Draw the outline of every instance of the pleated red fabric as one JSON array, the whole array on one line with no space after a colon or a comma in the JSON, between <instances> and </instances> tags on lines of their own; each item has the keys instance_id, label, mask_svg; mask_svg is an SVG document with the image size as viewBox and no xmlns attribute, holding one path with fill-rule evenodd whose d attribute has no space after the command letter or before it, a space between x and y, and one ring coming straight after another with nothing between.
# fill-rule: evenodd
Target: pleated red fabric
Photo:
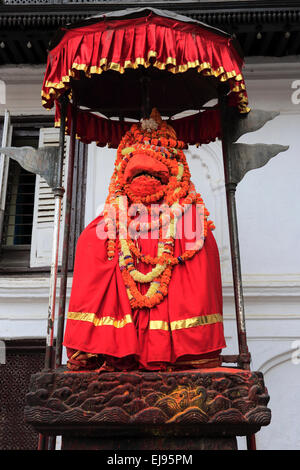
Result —
<instances>
[{"instance_id":1,"label":"pleated red fabric","mask_svg":"<svg viewBox=\"0 0 300 470\"><path fill-rule=\"evenodd\" d=\"M145 308L132 311L118 262L118 254L108 262L105 241L97 238L97 231L104 224L103 217L99 216L82 232L77 245L73 282L65 333L64 344L70 354L77 350L119 358L134 357L141 367L147 369L156 368L159 363L171 364L188 359L198 359L220 355L221 350L226 346L224 335L222 317L222 294L219 255L213 233L209 229L203 248L190 260L174 267L168 293L161 303L151 309ZM158 239L138 239L141 251L154 257L157 252ZM184 236L175 240L175 256L179 256L185 251L188 241ZM149 272L149 266L141 262L137 265L139 270L144 273ZM140 292L145 293L149 285L143 284L139 286Z\"/></svg>"},{"instance_id":2,"label":"pleated red fabric","mask_svg":"<svg viewBox=\"0 0 300 470\"><path fill-rule=\"evenodd\" d=\"M117 20L99 19L93 24L81 27L67 29L61 41L49 52L42 90L42 102L44 107L51 108L58 97L70 87L70 78L80 78L80 73L84 73L87 78L111 70L123 73L127 69L135 69L141 66L146 68L151 65L160 70L167 70L173 73L180 73L193 69L206 76L215 78L221 82L228 82L231 92L236 95L236 104L239 111L243 113L249 111L247 94L244 79L242 74L243 60L235 48L232 39L197 25L152 14L144 17Z\"/></svg>"},{"instance_id":3,"label":"pleated red fabric","mask_svg":"<svg viewBox=\"0 0 300 470\"><path fill-rule=\"evenodd\" d=\"M107 119L94 114L78 110L77 115L77 119L76 132L79 139L84 143L88 144L95 141L97 146L102 147L109 145L110 148L117 148L123 136L132 126L132 122L120 121ZM186 117L169 121L176 133L178 139L190 145L200 144L207 144L221 138L221 133L220 114L218 108L212 108ZM66 119L67 134L70 134L72 115L72 105L69 103ZM57 128L60 124L60 106L57 102L56 107L55 121Z\"/></svg>"}]
</instances>

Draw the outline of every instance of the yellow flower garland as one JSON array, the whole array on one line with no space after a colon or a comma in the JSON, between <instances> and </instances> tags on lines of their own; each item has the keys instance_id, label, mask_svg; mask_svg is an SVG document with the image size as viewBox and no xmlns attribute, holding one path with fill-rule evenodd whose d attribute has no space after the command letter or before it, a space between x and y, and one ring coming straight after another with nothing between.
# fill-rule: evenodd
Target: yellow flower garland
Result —
<instances>
[{"instance_id":1,"label":"yellow flower garland","mask_svg":"<svg viewBox=\"0 0 300 470\"><path fill-rule=\"evenodd\" d=\"M112 205L116 210L116 220L111 219L108 209L104 213L108 234L108 259L113 259L115 255L115 250L119 248L118 260L128 296L132 308L152 307L161 302L167 293L173 267L178 263L182 263L194 256L194 254L202 248L206 234L208 212L204 208L204 237L196 241L193 247L177 258L173 256L178 221L193 204L203 204L201 197L196 191L190 180L190 174L183 151L184 143L176 141L176 135L171 127L163 123L160 130L151 132L143 132L138 125L133 125L131 129L124 137L119 145L115 170L111 181L107 203ZM143 255L131 239L127 219L131 215L127 213L127 202L128 198L133 202L144 202L149 203L158 201L161 196L157 194L149 197L137 199L133 197L126 185L123 175L128 162L136 151L144 153L161 161L169 167L170 179L164 190L164 202L170 209L170 217L165 217L164 213L159 212L159 220L152 223L137 223L141 232L159 230L160 236L157 249L157 257L153 258L148 255ZM154 266L146 275L138 270L135 259ZM146 294L142 295L139 290L137 283L149 284ZM119 234L117 243L115 229Z\"/></svg>"}]
</instances>

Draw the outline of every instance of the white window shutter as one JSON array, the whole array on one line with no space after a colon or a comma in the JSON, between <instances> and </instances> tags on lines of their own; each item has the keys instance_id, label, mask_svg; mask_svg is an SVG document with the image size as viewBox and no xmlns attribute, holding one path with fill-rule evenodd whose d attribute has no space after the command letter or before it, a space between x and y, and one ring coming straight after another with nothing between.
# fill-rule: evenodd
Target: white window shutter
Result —
<instances>
[{"instance_id":1,"label":"white window shutter","mask_svg":"<svg viewBox=\"0 0 300 470\"><path fill-rule=\"evenodd\" d=\"M0 233L2 227L5 207L6 199L7 183L9 164L9 157L1 153L0 158ZM11 145L12 135L12 131L13 129L10 120L10 113L6 109L4 117L4 121L2 134L1 147L7 147ZM1 243L2 234L0 234L0 241Z\"/></svg>"},{"instance_id":2,"label":"white window shutter","mask_svg":"<svg viewBox=\"0 0 300 470\"><path fill-rule=\"evenodd\" d=\"M36 179L33 221L31 246L30 267L47 267L51 265L52 243L54 220L54 213L55 209L54 196L52 190L41 176L37 174ZM59 146L59 129L53 128L42 128L40 132L39 147L54 146ZM63 225L65 205L65 195L62 202L62 216L60 228L60 239L59 264L61 264L62 246L62 241L64 228ZM67 159L65 157L63 169L63 186L66 190L66 175L67 171L66 164ZM68 155L69 141L69 137L66 137L65 155Z\"/></svg>"}]
</instances>

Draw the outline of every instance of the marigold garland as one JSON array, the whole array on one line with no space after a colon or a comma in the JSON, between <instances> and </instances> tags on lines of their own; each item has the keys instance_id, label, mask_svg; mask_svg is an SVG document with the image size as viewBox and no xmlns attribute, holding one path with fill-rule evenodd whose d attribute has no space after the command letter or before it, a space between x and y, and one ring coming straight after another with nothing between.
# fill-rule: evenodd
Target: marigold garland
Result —
<instances>
[{"instance_id":1,"label":"marigold garland","mask_svg":"<svg viewBox=\"0 0 300 470\"><path fill-rule=\"evenodd\" d=\"M157 129L150 120L144 125L134 124L123 138L118 148L115 168L110 185L104 215L107 232L107 251L108 259L113 259L118 251L119 265L130 302L132 308L151 308L160 303L167 294L174 266L190 259L202 248L208 228L214 229L213 223L208 220L209 213L206 209L200 194L196 193L194 186L191 182L189 169L182 149L186 147L184 143L177 140L174 129L161 120L155 109L150 119L155 119L158 124ZM131 191L130 186L125 180L124 175L127 164L134 155L141 152L162 162L169 170L169 181L156 193L145 196L137 195ZM178 257L174 257L174 249L177 225L178 221L189 208L204 206L204 225L203 236L195 242L192 249L187 250ZM170 209L169 218L164 217L163 211L159 213L157 218L150 222L138 223L132 226L124 221L132 221L127 206L129 200L133 204L149 204L163 201ZM134 243L133 234L159 230L157 257L153 257L143 254L138 246ZM137 262L143 262L154 267L146 274L140 272L137 267ZM141 294L138 286L140 284L150 284L145 295ZM110 213L113 207L114 216Z\"/></svg>"}]
</instances>

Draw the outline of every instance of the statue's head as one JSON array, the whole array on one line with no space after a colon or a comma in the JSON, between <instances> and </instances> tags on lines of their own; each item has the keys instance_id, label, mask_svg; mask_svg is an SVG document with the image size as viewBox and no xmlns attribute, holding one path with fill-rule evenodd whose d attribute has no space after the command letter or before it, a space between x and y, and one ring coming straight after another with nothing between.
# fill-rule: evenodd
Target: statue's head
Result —
<instances>
[{"instance_id":1,"label":"statue's head","mask_svg":"<svg viewBox=\"0 0 300 470\"><path fill-rule=\"evenodd\" d=\"M118 148L115 168L110 187L110 198L114 198L120 195L126 195L131 202L152 203L163 200L171 205L175 196L177 201L181 194L185 194L190 184L190 175L185 156L182 150L185 146L184 142L178 141L174 129L163 120L157 110L153 109L150 118L142 120L139 124L134 124L123 138Z\"/></svg>"},{"instance_id":2,"label":"statue's head","mask_svg":"<svg viewBox=\"0 0 300 470\"><path fill-rule=\"evenodd\" d=\"M104 211L104 217L107 239L107 249L108 259L113 260L117 250L121 269L127 288L132 281L130 271L135 270L134 264L130 250L135 250L132 240L145 233L150 237L155 233L159 235L158 264L154 273L158 273L158 284L152 283L145 300L147 307L160 302L165 294L173 264L178 264L179 259L172 256L177 229L177 223L191 206L195 205L203 221L201 234L187 254L180 256L180 262L191 256L202 247L208 226L207 217L209 213L205 209L201 195L197 193L190 179L190 173L183 150L186 146L183 142L179 141L173 128L161 119L158 111L154 108L149 119L144 119L139 123L132 126L122 139L118 148L114 171L109 188L109 194ZM146 219L141 223L135 219L136 213L129 210L139 205L146 206ZM130 298L133 306L140 305L135 303L134 297L129 293ZM159 206L159 211L151 213L154 205ZM156 290L161 282L161 291ZM140 295L135 288L135 295ZM152 215L149 222L148 215ZM156 293L152 299L152 292Z\"/></svg>"}]
</instances>

